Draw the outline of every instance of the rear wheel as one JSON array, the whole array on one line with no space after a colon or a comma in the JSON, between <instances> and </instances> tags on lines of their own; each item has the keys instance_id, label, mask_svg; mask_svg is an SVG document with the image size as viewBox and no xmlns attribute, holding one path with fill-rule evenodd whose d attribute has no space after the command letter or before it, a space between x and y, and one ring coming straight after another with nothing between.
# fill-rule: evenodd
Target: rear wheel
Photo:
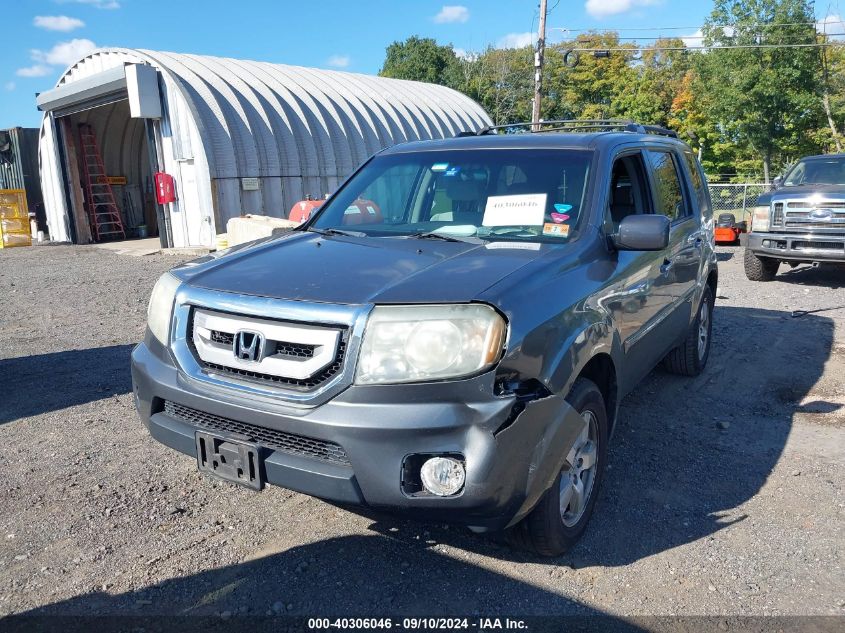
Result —
<instances>
[{"instance_id":1,"label":"rear wheel","mask_svg":"<svg viewBox=\"0 0 845 633\"><path fill-rule=\"evenodd\" d=\"M744 254L744 267L747 278L752 281L769 281L773 280L779 267L779 261L768 257L759 257L752 251L746 247Z\"/></svg>"},{"instance_id":2,"label":"rear wheel","mask_svg":"<svg viewBox=\"0 0 845 633\"><path fill-rule=\"evenodd\" d=\"M593 510L603 474L606 457L608 432L606 411L603 397L597 386L588 379L578 378L573 386L566 401L580 414L584 424L583 430L569 451L563 468L550 488L529 515L510 531L510 543L543 556L556 556L565 552L575 544L584 532Z\"/></svg>"},{"instance_id":3,"label":"rear wheel","mask_svg":"<svg viewBox=\"0 0 845 633\"><path fill-rule=\"evenodd\" d=\"M712 331L713 295L710 288L706 287L703 294L697 315L683 343L668 354L664 360L664 367L671 373L688 376L696 376L702 372L709 357Z\"/></svg>"}]
</instances>

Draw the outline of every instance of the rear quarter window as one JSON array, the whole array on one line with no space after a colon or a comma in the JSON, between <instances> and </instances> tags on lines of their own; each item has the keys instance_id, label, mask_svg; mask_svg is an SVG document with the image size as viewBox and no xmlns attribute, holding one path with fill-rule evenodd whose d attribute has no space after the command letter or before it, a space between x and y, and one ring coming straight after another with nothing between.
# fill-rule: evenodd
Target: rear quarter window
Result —
<instances>
[{"instance_id":1,"label":"rear quarter window","mask_svg":"<svg viewBox=\"0 0 845 633\"><path fill-rule=\"evenodd\" d=\"M680 171L673 152L658 150L648 150L648 156L652 171L655 190L655 213L666 215L672 221L684 218L688 213L683 186L680 179Z\"/></svg>"}]
</instances>

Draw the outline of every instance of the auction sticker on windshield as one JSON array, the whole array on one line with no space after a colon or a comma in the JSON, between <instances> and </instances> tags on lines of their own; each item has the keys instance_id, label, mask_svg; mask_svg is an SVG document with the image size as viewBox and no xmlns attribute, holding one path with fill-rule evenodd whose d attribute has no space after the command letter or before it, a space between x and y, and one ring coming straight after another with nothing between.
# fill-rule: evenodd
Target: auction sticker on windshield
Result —
<instances>
[{"instance_id":1,"label":"auction sticker on windshield","mask_svg":"<svg viewBox=\"0 0 845 633\"><path fill-rule=\"evenodd\" d=\"M543 230L543 234L549 236L564 237L568 237L570 228L568 224L561 224L545 223Z\"/></svg>"},{"instance_id":2,"label":"auction sticker on windshield","mask_svg":"<svg viewBox=\"0 0 845 633\"><path fill-rule=\"evenodd\" d=\"M482 224L486 226L543 226L545 213L547 194L522 194L520 195L490 196L487 201Z\"/></svg>"}]
</instances>

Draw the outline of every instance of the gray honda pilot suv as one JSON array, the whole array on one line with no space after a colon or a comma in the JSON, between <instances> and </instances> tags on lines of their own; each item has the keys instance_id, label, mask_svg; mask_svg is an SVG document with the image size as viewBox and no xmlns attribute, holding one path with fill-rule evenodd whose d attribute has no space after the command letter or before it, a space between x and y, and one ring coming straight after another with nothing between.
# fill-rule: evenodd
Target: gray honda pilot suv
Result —
<instances>
[{"instance_id":1,"label":"gray honda pilot suv","mask_svg":"<svg viewBox=\"0 0 845 633\"><path fill-rule=\"evenodd\" d=\"M254 489L273 484L339 503L466 525L477 531L507 530L514 542L543 555L558 555L582 535L595 503L621 398L660 361L673 373L696 376L708 361L717 273L711 205L704 176L691 150L668 131L625 122L548 122L541 133L505 133L491 128L449 140L407 143L382 151L360 167L306 224L285 234L189 262L161 277L152 294L146 338L132 353L134 392L141 419L155 439L196 459L200 470Z\"/></svg>"}]
</instances>

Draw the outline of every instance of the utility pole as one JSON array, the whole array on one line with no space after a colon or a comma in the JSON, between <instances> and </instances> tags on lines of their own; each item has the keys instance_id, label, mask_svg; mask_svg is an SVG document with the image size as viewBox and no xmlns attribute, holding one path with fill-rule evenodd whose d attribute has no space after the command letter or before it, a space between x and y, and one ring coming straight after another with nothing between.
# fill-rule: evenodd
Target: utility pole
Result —
<instances>
[{"instance_id":1,"label":"utility pole","mask_svg":"<svg viewBox=\"0 0 845 633\"><path fill-rule=\"evenodd\" d=\"M534 95L532 111L532 128L534 132L539 131L540 127L541 102L542 92L542 75L544 56L547 9L547 0L540 0L538 38L534 64L535 68L534 89Z\"/></svg>"}]
</instances>

